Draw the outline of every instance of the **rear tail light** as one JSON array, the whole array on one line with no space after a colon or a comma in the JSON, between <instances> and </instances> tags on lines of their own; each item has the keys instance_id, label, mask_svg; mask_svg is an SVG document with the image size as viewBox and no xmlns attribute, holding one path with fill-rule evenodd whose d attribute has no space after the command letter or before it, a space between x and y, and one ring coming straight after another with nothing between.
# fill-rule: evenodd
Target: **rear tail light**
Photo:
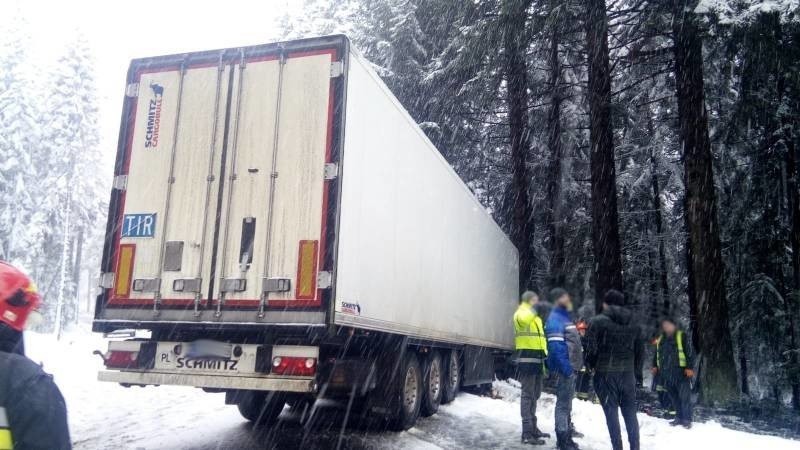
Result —
<instances>
[{"instance_id":1,"label":"rear tail light","mask_svg":"<svg viewBox=\"0 0 800 450\"><path fill-rule=\"evenodd\" d=\"M272 361L272 373L280 375L297 376L313 376L316 372L317 362L316 358L297 357L275 356Z\"/></svg>"},{"instance_id":2,"label":"rear tail light","mask_svg":"<svg viewBox=\"0 0 800 450\"><path fill-rule=\"evenodd\" d=\"M130 368L134 368L138 367L138 352L134 351L127 351L111 350L105 357L105 363L106 367L111 368L123 369Z\"/></svg>"},{"instance_id":3,"label":"rear tail light","mask_svg":"<svg viewBox=\"0 0 800 450\"><path fill-rule=\"evenodd\" d=\"M109 342L108 352L102 355L106 367L116 369L150 369L154 368L157 342L136 341L128 340L126 341L115 341Z\"/></svg>"}]
</instances>

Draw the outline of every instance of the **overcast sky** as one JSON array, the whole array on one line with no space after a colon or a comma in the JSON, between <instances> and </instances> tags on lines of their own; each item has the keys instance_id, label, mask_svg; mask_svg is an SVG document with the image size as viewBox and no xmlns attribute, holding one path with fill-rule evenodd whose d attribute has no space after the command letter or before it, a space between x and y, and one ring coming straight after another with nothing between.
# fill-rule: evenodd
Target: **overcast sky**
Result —
<instances>
[{"instance_id":1,"label":"overcast sky","mask_svg":"<svg viewBox=\"0 0 800 450\"><path fill-rule=\"evenodd\" d=\"M280 34L275 28L276 20L285 14L302 14L302 0L263 0L259 1L231 0L206 1L202 0L139 0L133 1L101 0L1 0L0 13L5 14L14 8L23 15L33 31L33 69L46 70L77 32L83 33L93 49L96 59L97 91L100 102L101 135L104 153L112 162L115 149L126 74L129 61L133 58L208 49L258 44L275 41Z\"/></svg>"}]
</instances>

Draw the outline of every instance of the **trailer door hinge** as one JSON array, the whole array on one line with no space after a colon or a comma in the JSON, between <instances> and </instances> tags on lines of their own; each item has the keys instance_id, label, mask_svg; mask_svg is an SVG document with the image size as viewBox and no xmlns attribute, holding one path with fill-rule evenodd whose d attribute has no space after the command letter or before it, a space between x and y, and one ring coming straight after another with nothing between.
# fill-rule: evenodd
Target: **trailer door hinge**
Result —
<instances>
[{"instance_id":1,"label":"trailer door hinge","mask_svg":"<svg viewBox=\"0 0 800 450\"><path fill-rule=\"evenodd\" d=\"M330 70L330 77L332 78L336 78L342 75L343 73L344 68L343 63L342 61L335 61L331 63Z\"/></svg>"},{"instance_id":2,"label":"trailer door hinge","mask_svg":"<svg viewBox=\"0 0 800 450\"><path fill-rule=\"evenodd\" d=\"M126 86L125 93L126 97L131 97L133 98L138 97L139 85L138 81L137 83L131 83Z\"/></svg>"},{"instance_id":3,"label":"trailer door hinge","mask_svg":"<svg viewBox=\"0 0 800 450\"><path fill-rule=\"evenodd\" d=\"M327 289L331 288L332 284L332 273L328 271L319 271L317 277L317 289Z\"/></svg>"},{"instance_id":4,"label":"trailer door hinge","mask_svg":"<svg viewBox=\"0 0 800 450\"><path fill-rule=\"evenodd\" d=\"M338 164L334 163L326 163L324 167L324 180L331 180L336 179L339 175L339 168Z\"/></svg>"},{"instance_id":5,"label":"trailer door hinge","mask_svg":"<svg viewBox=\"0 0 800 450\"><path fill-rule=\"evenodd\" d=\"M98 279L98 286L103 289L109 289L113 287L114 283L114 272L105 272L101 273Z\"/></svg>"},{"instance_id":6,"label":"trailer door hinge","mask_svg":"<svg viewBox=\"0 0 800 450\"><path fill-rule=\"evenodd\" d=\"M113 189L120 190L126 190L127 186L127 182L128 176L126 175L118 175L113 178L113 184L112 182Z\"/></svg>"}]
</instances>

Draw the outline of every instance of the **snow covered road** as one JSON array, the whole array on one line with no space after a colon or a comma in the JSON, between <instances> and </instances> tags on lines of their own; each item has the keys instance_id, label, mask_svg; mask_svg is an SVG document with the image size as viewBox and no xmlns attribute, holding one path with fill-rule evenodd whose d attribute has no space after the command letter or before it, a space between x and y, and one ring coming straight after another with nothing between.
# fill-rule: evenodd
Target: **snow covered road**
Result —
<instances>
[{"instance_id":1,"label":"snow covered road","mask_svg":"<svg viewBox=\"0 0 800 450\"><path fill-rule=\"evenodd\" d=\"M44 364L45 370L53 374L67 401L72 437L76 449L244 449L283 448L326 449L335 447L361 449L400 449L529 448L518 445L518 389L504 382L496 385L502 396L501 400L462 394L452 404L442 407L437 415L419 421L416 427L403 433L347 428L342 433L343 411L337 404L326 405L313 421L303 425L295 413L285 410L280 424L272 430L254 431L233 406L224 405L224 394L209 394L193 388L170 387L126 388L96 381L96 374L102 365L99 358L91 354L92 350L104 348L102 337L86 332L71 332L58 342L51 336L30 334L26 341L28 355ZM736 449L800 450L800 442L776 437L762 436L726 429L713 422L698 424L691 430L670 428L664 420L640 415L642 448L647 450ZM584 450L610 449L601 409L596 405L576 400L574 418L575 426L587 436L578 441ZM545 431L552 432L554 397L545 394L540 404L540 425ZM553 441L543 448L555 448Z\"/></svg>"}]
</instances>

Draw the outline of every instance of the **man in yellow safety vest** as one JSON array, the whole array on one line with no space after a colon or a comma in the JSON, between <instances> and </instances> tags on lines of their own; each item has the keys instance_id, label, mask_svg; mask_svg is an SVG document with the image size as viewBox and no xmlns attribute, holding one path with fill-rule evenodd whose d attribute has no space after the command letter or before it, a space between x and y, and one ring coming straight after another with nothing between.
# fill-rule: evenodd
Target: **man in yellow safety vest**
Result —
<instances>
[{"instance_id":1,"label":"man in yellow safety vest","mask_svg":"<svg viewBox=\"0 0 800 450\"><path fill-rule=\"evenodd\" d=\"M544 438L550 438L549 434L541 432L537 426L536 405L541 394L544 374L544 362L547 355L547 343L542 322L534 307L539 301L538 295L531 291L526 291L521 297L519 306L513 317L513 323L515 335L515 352L513 361L516 365L517 371L516 379L521 383L521 394L522 444L545 445Z\"/></svg>"},{"instance_id":2,"label":"man in yellow safety vest","mask_svg":"<svg viewBox=\"0 0 800 450\"><path fill-rule=\"evenodd\" d=\"M674 320L665 317L661 322L661 334L656 340L656 349L651 370L654 375L658 375L660 383L666 390L670 398L671 403L677 414L675 420L669 423L673 426L681 425L688 429L692 424L691 381L694 376L693 363L693 354L690 341L684 332L678 328Z\"/></svg>"}]
</instances>

